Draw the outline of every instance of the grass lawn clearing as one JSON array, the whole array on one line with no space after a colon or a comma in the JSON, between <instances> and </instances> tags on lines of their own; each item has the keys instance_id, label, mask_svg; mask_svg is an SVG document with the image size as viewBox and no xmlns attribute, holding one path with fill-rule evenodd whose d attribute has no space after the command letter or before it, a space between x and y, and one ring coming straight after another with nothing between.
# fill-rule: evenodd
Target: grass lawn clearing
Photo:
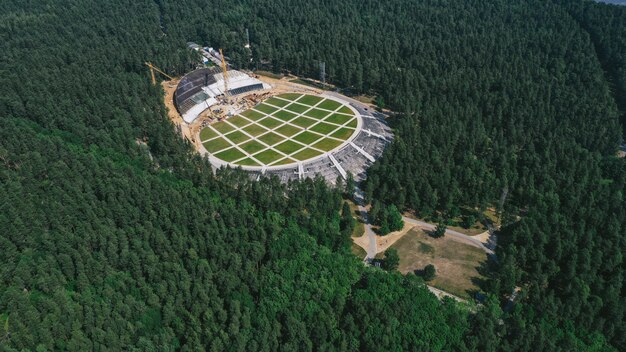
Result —
<instances>
[{"instance_id":1,"label":"grass lawn clearing","mask_svg":"<svg viewBox=\"0 0 626 352\"><path fill-rule=\"evenodd\" d=\"M290 158L284 158L284 159L277 161L272 164L272 166L280 165L284 165L292 163L294 163L297 161Z\"/></svg>"},{"instance_id":2,"label":"grass lawn clearing","mask_svg":"<svg viewBox=\"0 0 626 352\"><path fill-rule=\"evenodd\" d=\"M250 158L247 158L237 162L238 165L249 166L260 166L257 162Z\"/></svg>"},{"instance_id":3,"label":"grass lawn clearing","mask_svg":"<svg viewBox=\"0 0 626 352\"><path fill-rule=\"evenodd\" d=\"M349 107L345 106L344 106L338 110L338 112L347 114L354 115L354 113Z\"/></svg>"},{"instance_id":4,"label":"grass lawn clearing","mask_svg":"<svg viewBox=\"0 0 626 352\"><path fill-rule=\"evenodd\" d=\"M263 125L263 126L269 128L267 129L272 129L284 123L285 122L269 117L265 118L265 119L258 121L258 124Z\"/></svg>"},{"instance_id":5,"label":"grass lawn clearing","mask_svg":"<svg viewBox=\"0 0 626 352\"><path fill-rule=\"evenodd\" d=\"M478 290L472 279L483 277L476 271L480 265L487 260L487 254L480 248L463 243L447 237L436 239L428 235L424 231L414 228L390 247L397 249L400 258L399 271L405 273L423 269L427 264L433 264L436 269L436 277L428 284L463 298L470 298L471 292Z\"/></svg>"},{"instance_id":6,"label":"grass lawn clearing","mask_svg":"<svg viewBox=\"0 0 626 352\"><path fill-rule=\"evenodd\" d=\"M270 114L278 110L279 109L262 103L258 105L253 108L264 113L269 114Z\"/></svg>"},{"instance_id":7,"label":"grass lawn clearing","mask_svg":"<svg viewBox=\"0 0 626 352\"><path fill-rule=\"evenodd\" d=\"M282 99L274 98L276 97L272 97L268 99L263 102L265 103L280 107L283 107L289 104L291 102Z\"/></svg>"},{"instance_id":8,"label":"grass lawn clearing","mask_svg":"<svg viewBox=\"0 0 626 352\"><path fill-rule=\"evenodd\" d=\"M226 134L225 137L231 140L234 144L238 144L243 142L249 139L249 137L240 131L233 131L233 132Z\"/></svg>"},{"instance_id":9,"label":"grass lawn clearing","mask_svg":"<svg viewBox=\"0 0 626 352\"><path fill-rule=\"evenodd\" d=\"M304 146L295 142L288 140L274 147L276 149L286 154L290 154L295 152L303 148L304 148Z\"/></svg>"},{"instance_id":10,"label":"grass lawn clearing","mask_svg":"<svg viewBox=\"0 0 626 352\"><path fill-rule=\"evenodd\" d=\"M330 110L334 110L340 107L342 104L339 103L335 101L328 99L327 99L318 105L317 104L317 108L325 109Z\"/></svg>"},{"instance_id":11,"label":"grass lawn clearing","mask_svg":"<svg viewBox=\"0 0 626 352\"><path fill-rule=\"evenodd\" d=\"M280 142L284 140L284 138L274 133L270 132L270 133L264 135L259 138L259 140L271 146Z\"/></svg>"},{"instance_id":12,"label":"grass lawn clearing","mask_svg":"<svg viewBox=\"0 0 626 352\"><path fill-rule=\"evenodd\" d=\"M284 125L274 130L277 133L279 133L288 137L290 137L299 132L303 130L299 128L289 125Z\"/></svg>"},{"instance_id":13,"label":"grass lawn clearing","mask_svg":"<svg viewBox=\"0 0 626 352\"><path fill-rule=\"evenodd\" d=\"M324 120L326 122L338 124L342 124L341 125L349 121L352 117L344 115L338 114L333 114L329 116Z\"/></svg>"},{"instance_id":14,"label":"grass lawn clearing","mask_svg":"<svg viewBox=\"0 0 626 352\"><path fill-rule=\"evenodd\" d=\"M297 118L294 120L290 122L301 127L306 128L316 123L318 121L309 118L303 117L305 116L301 116Z\"/></svg>"},{"instance_id":15,"label":"grass lawn clearing","mask_svg":"<svg viewBox=\"0 0 626 352\"><path fill-rule=\"evenodd\" d=\"M295 103L291 103L293 104L288 105L285 109L299 114L302 113L310 108L310 107L303 105Z\"/></svg>"},{"instance_id":16,"label":"grass lawn clearing","mask_svg":"<svg viewBox=\"0 0 626 352\"><path fill-rule=\"evenodd\" d=\"M325 138L311 146L325 151L329 151L337 147L342 144L342 142L337 140L328 138Z\"/></svg>"},{"instance_id":17,"label":"grass lawn clearing","mask_svg":"<svg viewBox=\"0 0 626 352\"><path fill-rule=\"evenodd\" d=\"M352 242L351 246L351 250L352 254L353 254L360 259L364 259L367 254L367 253L363 248L356 244L357 243Z\"/></svg>"},{"instance_id":18,"label":"grass lawn clearing","mask_svg":"<svg viewBox=\"0 0 626 352\"><path fill-rule=\"evenodd\" d=\"M200 140L203 141L204 141L217 136L218 134L212 129L208 127L205 127L200 133Z\"/></svg>"},{"instance_id":19,"label":"grass lawn clearing","mask_svg":"<svg viewBox=\"0 0 626 352\"><path fill-rule=\"evenodd\" d=\"M323 134L327 134L333 131L338 128L337 126L328 124L321 122L310 128L310 130Z\"/></svg>"},{"instance_id":20,"label":"grass lawn clearing","mask_svg":"<svg viewBox=\"0 0 626 352\"><path fill-rule=\"evenodd\" d=\"M240 116L234 116L227 119L228 122L238 127L242 127L249 124L250 122L250 121Z\"/></svg>"},{"instance_id":21,"label":"grass lawn clearing","mask_svg":"<svg viewBox=\"0 0 626 352\"><path fill-rule=\"evenodd\" d=\"M302 94L296 93L286 93L278 95L278 97L292 101L293 101L299 98Z\"/></svg>"},{"instance_id":22,"label":"grass lawn clearing","mask_svg":"<svg viewBox=\"0 0 626 352\"><path fill-rule=\"evenodd\" d=\"M250 154L253 154L262 150L266 148L266 146L255 140L251 140L247 142L239 146L239 147L245 151Z\"/></svg>"},{"instance_id":23,"label":"grass lawn clearing","mask_svg":"<svg viewBox=\"0 0 626 352\"><path fill-rule=\"evenodd\" d=\"M223 138L219 137L203 144L205 148L209 153L213 153L231 146L231 144Z\"/></svg>"},{"instance_id":24,"label":"grass lawn clearing","mask_svg":"<svg viewBox=\"0 0 626 352\"><path fill-rule=\"evenodd\" d=\"M288 111L282 110L275 112L272 116L276 118L284 121L288 121L296 117L297 115Z\"/></svg>"},{"instance_id":25,"label":"grass lawn clearing","mask_svg":"<svg viewBox=\"0 0 626 352\"><path fill-rule=\"evenodd\" d=\"M347 124L346 125L347 127L356 128L358 123L357 119L355 118L352 120Z\"/></svg>"},{"instance_id":26,"label":"grass lawn clearing","mask_svg":"<svg viewBox=\"0 0 626 352\"><path fill-rule=\"evenodd\" d=\"M257 136L263 133L268 131L267 129L257 124L253 124L255 125L246 126L248 127L243 128L244 131L253 136Z\"/></svg>"},{"instance_id":27,"label":"grass lawn clearing","mask_svg":"<svg viewBox=\"0 0 626 352\"><path fill-rule=\"evenodd\" d=\"M353 129L347 128L344 127L335 132L331 135L332 137L341 139L345 140L349 138L352 134L354 131Z\"/></svg>"},{"instance_id":28,"label":"grass lawn clearing","mask_svg":"<svg viewBox=\"0 0 626 352\"><path fill-rule=\"evenodd\" d=\"M238 149L234 147L232 148L231 148L216 154L215 157L216 157L227 162L229 162L240 159L246 156L245 155L245 154L238 150Z\"/></svg>"},{"instance_id":29,"label":"grass lawn clearing","mask_svg":"<svg viewBox=\"0 0 626 352\"><path fill-rule=\"evenodd\" d=\"M299 134L293 138L295 140L304 144L308 145L318 140L319 139L323 138L323 137L313 133L306 131L300 134Z\"/></svg>"},{"instance_id":30,"label":"grass lawn clearing","mask_svg":"<svg viewBox=\"0 0 626 352\"><path fill-rule=\"evenodd\" d=\"M320 155L321 153L315 150L308 148L305 149L291 156L295 159L298 160L305 160Z\"/></svg>"},{"instance_id":31,"label":"grass lawn clearing","mask_svg":"<svg viewBox=\"0 0 626 352\"><path fill-rule=\"evenodd\" d=\"M223 134L225 134L229 132L234 130L235 128L232 126L223 121L212 124L211 126L218 131Z\"/></svg>"},{"instance_id":32,"label":"grass lawn clearing","mask_svg":"<svg viewBox=\"0 0 626 352\"><path fill-rule=\"evenodd\" d=\"M278 160L283 157L283 155L271 149L269 149L252 156L261 162L265 164L270 164L273 162Z\"/></svg>"},{"instance_id":33,"label":"grass lawn clearing","mask_svg":"<svg viewBox=\"0 0 626 352\"><path fill-rule=\"evenodd\" d=\"M309 105L312 106L323 100L324 98L316 96L310 95L305 95L300 98L297 102L305 105Z\"/></svg>"},{"instance_id":34,"label":"grass lawn clearing","mask_svg":"<svg viewBox=\"0 0 626 352\"><path fill-rule=\"evenodd\" d=\"M303 114L306 116L320 120L327 116L329 113L328 111L316 109L312 109Z\"/></svg>"},{"instance_id":35,"label":"grass lawn clearing","mask_svg":"<svg viewBox=\"0 0 626 352\"><path fill-rule=\"evenodd\" d=\"M241 113L239 114L254 121L258 120L264 117L265 115L259 112L252 110L248 110Z\"/></svg>"}]
</instances>

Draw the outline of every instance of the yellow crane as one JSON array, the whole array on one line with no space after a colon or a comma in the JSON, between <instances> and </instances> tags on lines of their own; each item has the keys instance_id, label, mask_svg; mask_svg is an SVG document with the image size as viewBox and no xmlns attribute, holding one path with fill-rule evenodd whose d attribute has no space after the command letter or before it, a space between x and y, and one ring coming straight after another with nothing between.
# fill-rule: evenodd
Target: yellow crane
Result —
<instances>
[{"instance_id":1,"label":"yellow crane","mask_svg":"<svg viewBox=\"0 0 626 352\"><path fill-rule=\"evenodd\" d=\"M224 85L224 96L228 98L228 80L227 67L224 55L222 50L221 48L219 49L221 60L221 64L223 73Z\"/></svg>"},{"instance_id":2,"label":"yellow crane","mask_svg":"<svg viewBox=\"0 0 626 352\"><path fill-rule=\"evenodd\" d=\"M153 85L156 85L155 71L159 72L160 73L166 77L172 80L174 80L175 79L171 76L167 74L151 63L149 62L145 62L145 66L146 64L150 69L151 76L151 80Z\"/></svg>"}]
</instances>

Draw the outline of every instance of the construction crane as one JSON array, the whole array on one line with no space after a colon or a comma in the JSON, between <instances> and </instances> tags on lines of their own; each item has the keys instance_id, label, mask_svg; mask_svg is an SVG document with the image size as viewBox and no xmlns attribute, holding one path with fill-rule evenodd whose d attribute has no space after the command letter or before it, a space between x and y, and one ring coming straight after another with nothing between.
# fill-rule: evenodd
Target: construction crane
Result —
<instances>
[{"instance_id":1,"label":"construction crane","mask_svg":"<svg viewBox=\"0 0 626 352\"><path fill-rule=\"evenodd\" d=\"M159 72L160 73L166 77L172 80L174 80L174 78L167 74L151 63L149 62L145 62L145 63L150 69L151 76L151 80L153 85L156 85L155 71Z\"/></svg>"},{"instance_id":2,"label":"construction crane","mask_svg":"<svg viewBox=\"0 0 626 352\"><path fill-rule=\"evenodd\" d=\"M228 95L228 79L227 66L223 52L221 48L219 50L221 58L221 64L223 73L224 85L224 95L227 99Z\"/></svg>"}]
</instances>

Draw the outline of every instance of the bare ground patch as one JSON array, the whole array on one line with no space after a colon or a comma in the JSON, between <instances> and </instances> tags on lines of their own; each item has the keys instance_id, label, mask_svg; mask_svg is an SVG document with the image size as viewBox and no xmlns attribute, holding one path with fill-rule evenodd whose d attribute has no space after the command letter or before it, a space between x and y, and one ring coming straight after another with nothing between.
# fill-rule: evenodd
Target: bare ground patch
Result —
<instances>
[{"instance_id":1,"label":"bare ground patch","mask_svg":"<svg viewBox=\"0 0 626 352\"><path fill-rule=\"evenodd\" d=\"M395 242L391 247L396 249L400 257L399 271L405 274L423 269L427 264L433 264L436 268L436 278L429 282L430 285L463 298L471 298L471 291L477 291L476 280L482 278L477 269L487 260L487 254L481 249L458 241L447 236L437 239L433 238L419 228L413 228Z\"/></svg>"}]
</instances>

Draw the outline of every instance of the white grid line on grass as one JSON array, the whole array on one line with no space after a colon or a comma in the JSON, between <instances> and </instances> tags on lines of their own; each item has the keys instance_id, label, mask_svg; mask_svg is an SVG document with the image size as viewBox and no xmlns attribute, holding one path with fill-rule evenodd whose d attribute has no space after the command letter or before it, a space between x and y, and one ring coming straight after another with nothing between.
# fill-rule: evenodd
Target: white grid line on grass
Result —
<instances>
[{"instance_id":1,"label":"white grid line on grass","mask_svg":"<svg viewBox=\"0 0 626 352\"><path fill-rule=\"evenodd\" d=\"M290 102L282 108L267 102L261 103L277 109L268 114L254 107L250 109L264 116L257 120L253 120L243 115L236 115L250 123L238 127L226 119L223 122L235 129L226 133L222 133L210 125L208 126L218 135L201 142L204 143L219 138L225 138L231 146L212 153L214 155L234 147L245 155L243 157L230 162L234 164L243 160L250 158L260 165L265 166L275 165L287 159L292 160L291 157L309 148L321 154L329 152L312 146L326 138L334 140L344 143L347 139L334 138L330 135L343 128L354 130L356 129L347 125L357 118L352 114L342 113L338 111L343 108L346 104L340 104L336 109L332 110L318 107L324 102L331 99L323 98L313 105L297 102L306 95L300 95L292 101L276 96L275 98ZM270 150L283 157L267 164L263 163L254 156L266 151ZM290 141L302 147L291 153L287 154L274 147L285 142ZM256 152L251 154L242 149L240 146L253 140L266 147ZM320 137L308 144L295 140L294 138L307 131ZM260 138L271 132L283 138L280 142L270 145L260 140ZM326 134L311 130L312 128L322 122L337 127ZM238 130L249 138L237 144L231 141L227 135ZM347 116L353 117L342 124L324 121L334 114L338 114ZM289 137L275 130L287 125L298 129L300 131ZM316 121L308 127L302 127L291 122L300 117L304 117ZM258 125L266 131L256 136L253 136L243 129L252 125ZM316 109L328 112L325 116L318 118L308 116L304 114L314 109ZM267 127L259 123L268 118L272 118L282 123L272 128ZM285 111L295 115L294 117L288 120L283 120L274 116L278 111ZM293 104L299 104L308 108L304 111L299 113L286 109L286 108Z\"/></svg>"}]
</instances>

